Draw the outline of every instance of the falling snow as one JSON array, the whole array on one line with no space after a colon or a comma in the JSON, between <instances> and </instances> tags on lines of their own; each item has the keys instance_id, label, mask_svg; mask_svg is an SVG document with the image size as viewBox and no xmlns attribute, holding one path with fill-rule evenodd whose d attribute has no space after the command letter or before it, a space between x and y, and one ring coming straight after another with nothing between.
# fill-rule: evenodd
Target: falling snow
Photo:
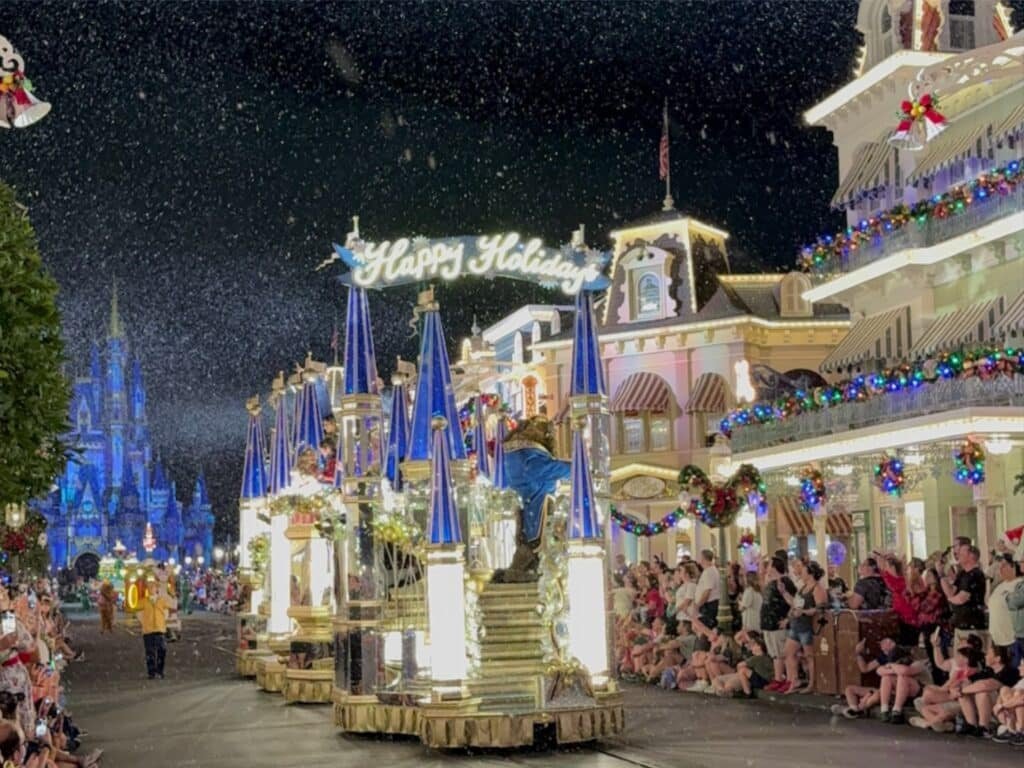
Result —
<instances>
[{"instance_id":1,"label":"falling snow","mask_svg":"<svg viewBox=\"0 0 1024 768\"><path fill-rule=\"evenodd\" d=\"M7 1L2 32L20 48L38 95L54 104L52 115L31 130L4 132L3 178L17 187L39 233L44 260L59 280L71 375L83 368L90 340L102 338L112 280L120 282L122 315L149 382L152 429L175 475L188 477L204 464L224 532L233 522L245 427L243 400L307 354L327 359L332 325L343 312L344 289L323 272L312 272L358 213L364 236L451 235L514 229L558 245L582 222L593 244L605 246L609 229L657 209L664 191L656 176L662 100L670 98L673 190L678 206L730 231L734 269L788 268L795 246L837 221L826 209L836 183L834 150L826 132L804 126L800 113L849 79L856 51L856 3L794 0L672 3L264 3L32 3ZM468 331L474 313L485 327L522 302L550 300L553 295L527 283L468 281L439 291L451 340ZM382 374L388 375L395 355L415 356L407 324L415 290L371 295Z\"/></svg>"}]
</instances>

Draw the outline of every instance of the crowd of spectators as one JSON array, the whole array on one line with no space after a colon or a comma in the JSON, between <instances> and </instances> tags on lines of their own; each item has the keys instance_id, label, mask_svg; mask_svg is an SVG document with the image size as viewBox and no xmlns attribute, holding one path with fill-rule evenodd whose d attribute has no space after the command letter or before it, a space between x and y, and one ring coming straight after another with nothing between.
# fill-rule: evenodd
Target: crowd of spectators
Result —
<instances>
[{"instance_id":1,"label":"crowd of spectators","mask_svg":"<svg viewBox=\"0 0 1024 768\"><path fill-rule=\"evenodd\" d=\"M88 768L99 765L103 751L95 750L85 755L79 754L80 741L87 735L77 727L66 705L62 674L70 661L84 661L84 652L76 652L69 624L61 610L55 587L48 579L42 578L35 581L20 583L11 588L0 586L0 723L0 756L5 766L24 766L28 768L49 768L73 766Z\"/></svg>"},{"instance_id":2,"label":"crowd of spectators","mask_svg":"<svg viewBox=\"0 0 1024 768\"><path fill-rule=\"evenodd\" d=\"M863 679L874 684L846 686L844 703L833 706L833 713L853 720L873 713L886 722L991 739L1024 747L1024 584L1019 557L1004 543L983 569L981 553L967 538L959 537L952 547L925 560L876 551L857 565L857 579L850 588L832 566L826 571L816 562L780 550L746 566L732 562L724 569L725 585L710 550L670 566L658 558L629 565L620 554L613 575L612 604L615 615L615 662L622 677L691 693L753 698L760 689L782 695L814 693L816 679L814 641L828 621L825 610L869 611L881 619L876 625L895 628L870 642L862 639L852 652ZM731 606L729 626L719 626L719 603L726 599Z\"/></svg>"}]
</instances>

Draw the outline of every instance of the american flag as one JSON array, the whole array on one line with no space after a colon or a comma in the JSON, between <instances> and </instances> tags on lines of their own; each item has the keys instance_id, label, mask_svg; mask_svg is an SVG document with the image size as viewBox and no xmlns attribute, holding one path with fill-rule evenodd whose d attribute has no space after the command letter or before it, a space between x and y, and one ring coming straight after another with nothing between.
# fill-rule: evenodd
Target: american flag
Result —
<instances>
[{"instance_id":1,"label":"american flag","mask_svg":"<svg viewBox=\"0 0 1024 768\"><path fill-rule=\"evenodd\" d=\"M669 174L669 124L667 102L666 98L663 113L663 129L660 141L659 154L659 177L662 181L666 180Z\"/></svg>"}]
</instances>

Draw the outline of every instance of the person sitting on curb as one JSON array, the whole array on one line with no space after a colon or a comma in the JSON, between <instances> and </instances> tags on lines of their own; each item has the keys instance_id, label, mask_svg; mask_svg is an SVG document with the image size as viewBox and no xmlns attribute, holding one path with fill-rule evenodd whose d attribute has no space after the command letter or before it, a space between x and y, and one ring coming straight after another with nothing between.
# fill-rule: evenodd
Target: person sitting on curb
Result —
<instances>
[{"instance_id":1,"label":"person sitting on curb","mask_svg":"<svg viewBox=\"0 0 1024 768\"><path fill-rule=\"evenodd\" d=\"M1009 648L994 646L989 647L986 657L986 668L971 682L962 687L959 701L965 723L962 733L982 738L991 738L993 734L989 728L992 717L992 710L1001 690L1013 688L1021 679L1020 670L1010 665Z\"/></svg>"},{"instance_id":2,"label":"person sitting on curb","mask_svg":"<svg viewBox=\"0 0 1024 768\"><path fill-rule=\"evenodd\" d=\"M957 649L955 671L951 673L950 678L944 686L952 698L948 702L922 705L921 716L910 718L910 724L921 729L931 729L938 732L948 732L954 730L953 722L962 711L960 703L964 688L981 677L984 670L984 657L981 651L969 646L965 645Z\"/></svg>"},{"instance_id":3,"label":"person sitting on curb","mask_svg":"<svg viewBox=\"0 0 1024 768\"><path fill-rule=\"evenodd\" d=\"M1013 688L1002 688L993 707L993 714L999 724L997 730L991 739L996 743L1007 743L1017 746L1024 746L1024 659L1017 668L1021 678Z\"/></svg>"},{"instance_id":4,"label":"person sitting on curb","mask_svg":"<svg viewBox=\"0 0 1024 768\"><path fill-rule=\"evenodd\" d=\"M910 666L909 653L904 649L900 648L892 638L883 638L879 643L880 650L878 655L869 661L866 651L866 639L861 639L855 646L857 667L862 674L877 672L881 675L896 675L897 668ZM836 705L832 706L832 712L850 719L866 717L873 706L883 703L880 688L855 685L848 685L845 689L846 706ZM890 720L888 701L888 695L894 687L890 684L887 688L885 705L882 711L884 720Z\"/></svg>"}]
</instances>

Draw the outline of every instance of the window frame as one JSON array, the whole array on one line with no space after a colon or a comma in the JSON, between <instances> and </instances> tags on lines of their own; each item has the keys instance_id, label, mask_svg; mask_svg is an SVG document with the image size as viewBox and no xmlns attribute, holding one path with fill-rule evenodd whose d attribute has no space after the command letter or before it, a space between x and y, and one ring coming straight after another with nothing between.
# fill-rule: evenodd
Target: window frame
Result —
<instances>
[{"instance_id":1,"label":"window frame","mask_svg":"<svg viewBox=\"0 0 1024 768\"><path fill-rule=\"evenodd\" d=\"M663 301L661 280L657 272L646 269L637 273L634 278L635 284L634 292L636 301L635 301L634 319L648 319L661 317L663 309ZM644 310L642 304L643 289L645 284L653 284L653 289L657 300L654 308Z\"/></svg>"}]
</instances>

